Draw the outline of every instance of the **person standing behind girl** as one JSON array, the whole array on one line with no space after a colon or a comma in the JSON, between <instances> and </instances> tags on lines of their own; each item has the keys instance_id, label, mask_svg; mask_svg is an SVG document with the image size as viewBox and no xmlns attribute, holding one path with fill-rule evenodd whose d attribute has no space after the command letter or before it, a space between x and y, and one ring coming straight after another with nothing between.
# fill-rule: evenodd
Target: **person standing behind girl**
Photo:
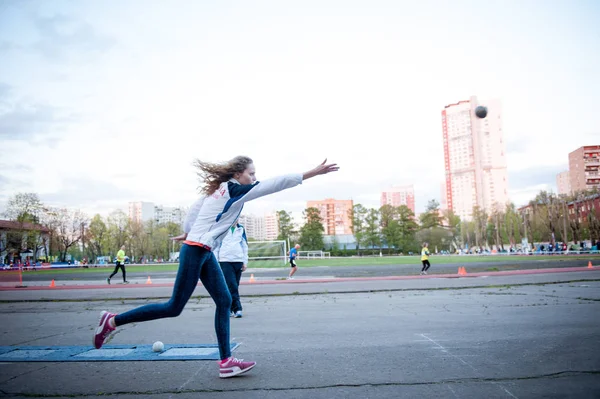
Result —
<instances>
[{"instance_id":1,"label":"person standing behind girl","mask_svg":"<svg viewBox=\"0 0 600 399\"><path fill-rule=\"evenodd\" d=\"M223 239L218 247L213 250L222 270L227 285L232 298L231 313L231 317L240 318L243 316L239 292L239 285L242 273L246 270L248 262L248 245L245 228L236 221L234 225L224 234Z\"/></svg>"}]
</instances>

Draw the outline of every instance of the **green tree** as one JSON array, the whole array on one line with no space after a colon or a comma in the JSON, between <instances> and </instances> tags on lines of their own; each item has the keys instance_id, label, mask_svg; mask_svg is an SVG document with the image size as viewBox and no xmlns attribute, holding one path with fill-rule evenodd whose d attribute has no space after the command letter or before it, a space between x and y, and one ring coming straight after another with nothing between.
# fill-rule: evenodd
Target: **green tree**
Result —
<instances>
[{"instance_id":1,"label":"green tree","mask_svg":"<svg viewBox=\"0 0 600 399\"><path fill-rule=\"evenodd\" d=\"M152 234L150 238L150 253L153 259L168 259L172 244L169 235L169 230L163 225L157 225L153 230Z\"/></svg>"},{"instance_id":2,"label":"green tree","mask_svg":"<svg viewBox=\"0 0 600 399\"><path fill-rule=\"evenodd\" d=\"M418 225L415 220L415 216L411 209L404 205L400 205L397 209L397 215L400 232L400 240L397 247L405 253L413 250L417 251L419 247L416 241L416 233L418 229Z\"/></svg>"},{"instance_id":3,"label":"green tree","mask_svg":"<svg viewBox=\"0 0 600 399\"><path fill-rule=\"evenodd\" d=\"M42 213L44 206L36 193L18 193L9 198L4 215L8 220L15 221L21 223L40 223L40 214Z\"/></svg>"},{"instance_id":4,"label":"green tree","mask_svg":"<svg viewBox=\"0 0 600 399\"><path fill-rule=\"evenodd\" d=\"M340 245L339 241L335 235L333 236L332 237L331 244L331 248L330 249L332 253L333 256L337 256L340 250Z\"/></svg>"},{"instance_id":5,"label":"green tree","mask_svg":"<svg viewBox=\"0 0 600 399\"><path fill-rule=\"evenodd\" d=\"M437 226L419 230L417 236L420 242L425 242L429 243L430 252L435 252L443 249L445 250L449 250L451 241L452 234L449 229L441 226Z\"/></svg>"},{"instance_id":6,"label":"green tree","mask_svg":"<svg viewBox=\"0 0 600 399\"><path fill-rule=\"evenodd\" d=\"M278 220L278 235L277 240L283 240L287 242L291 242L292 238L295 233L295 227L290 214L284 210L281 210L276 212Z\"/></svg>"},{"instance_id":7,"label":"green tree","mask_svg":"<svg viewBox=\"0 0 600 399\"><path fill-rule=\"evenodd\" d=\"M361 204L354 204L351 212L352 230L354 237L356 241L356 248L358 253L360 254L360 249L361 245L365 242L365 221L368 210Z\"/></svg>"},{"instance_id":8,"label":"green tree","mask_svg":"<svg viewBox=\"0 0 600 399\"><path fill-rule=\"evenodd\" d=\"M401 232L400 224L398 220L398 208L387 204L379 209L380 218L379 218L381 233L390 252L394 248L398 248L400 244L402 231Z\"/></svg>"},{"instance_id":9,"label":"green tree","mask_svg":"<svg viewBox=\"0 0 600 399\"><path fill-rule=\"evenodd\" d=\"M420 215L420 220L421 228L426 229L439 226L442 224L442 219L440 215L439 203L434 199L429 201L425 212Z\"/></svg>"},{"instance_id":10,"label":"green tree","mask_svg":"<svg viewBox=\"0 0 600 399\"><path fill-rule=\"evenodd\" d=\"M323 238L324 228L319 209L312 207L308 207L303 213L305 219L305 223L300 230L300 244L307 250L322 250L324 247L324 242Z\"/></svg>"},{"instance_id":11,"label":"green tree","mask_svg":"<svg viewBox=\"0 0 600 399\"><path fill-rule=\"evenodd\" d=\"M545 226L546 233L542 239L552 242L555 240L560 217L561 207L559 198L555 194L544 191L540 191L540 193L535 197L534 201L537 206L537 210L541 213L540 217Z\"/></svg>"},{"instance_id":12,"label":"green tree","mask_svg":"<svg viewBox=\"0 0 600 399\"><path fill-rule=\"evenodd\" d=\"M487 239L487 226L489 218L485 210L478 206L474 206L472 214L473 216L474 229L475 245L481 249L482 249L488 246Z\"/></svg>"},{"instance_id":13,"label":"green tree","mask_svg":"<svg viewBox=\"0 0 600 399\"><path fill-rule=\"evenodd\" d=\"M34 256L34 261L37 260L38 251L44 247L45 234L34 228L26 224L34 224L39 225L41 222L44 206L36 193L18 193L9 198L4 216L9 220L15 222L19 227L10 231L5 240L0 241L0 255L7 251L20 252L25 249L31 250Z\"/></svg>"},{"instance_id":14,"label":"green tree","mask_svg":"<svg viewBox=\"0 0 600 399\"><path fill-rule=\"evenodd\" d=\"M453 210L448 209L443 211L443 226L447 227L448 231L451 235L452 244L454 245L455 249L457 249L460 247L461 229L461 220L459 216L455 214Z\"/></svg>"},{"instance_id":15,"label":"green tree","mask_svg":"<svg viewBox=\"0 0 600 399\"><path fill-rule=\"evenodd\" d=\"M521 241L520 227L522 223L521 218L516 209L514 203L508 203L505 208L504 215L504 231L508 241L513 248L516 248L516 244Z\"/></svg>"},{"instance_id":16,"label":"green tree","mask_svg":"<svg viewBox=\"0 0 600 399\"><path fill-rule=\"evenodd\" d=\"M80 242L83 236L84 232L83 226L87 224L88 220L87 216L83 213L77 210L70 210L65 208L52 210L50 225L55 232L55 239L59 254L59 259L64 262L67 254L74 245Z\"/></svg>"},{"instance_id":17,"label":"green tree","mask_svg":"<svg viewBox=\"0 0 600 399\"><path fill-rule=\"evenodd\" d=\"M108 217L108 223L107 223L109 234L111 239L109 251L110 255L114 257L122 245L126 245L130 237L130 222L128 217L122 210L115 210Z\"/></svg>"},{"instance_id":18,"label":"green tree","mask_svg":"<svg viewBox=\"0 0 600 399\"><path fill-rule=\"evenodd\" d=\"M97 258L106 254L105 252L110 244L109 237L108 228L101 215L97 214L92 218L88 229L89 235L88 242L91 254L93 259L97 259Z\"/></svg>"},{"instance_id":19,"label":"green tree","mask_svg":"<svg viewBox=\"0 0 600 399\"><path fill-rule=\"evenodd\" d=\"M373 208L369 208L367 214L365 218L365 223L364 238L366 243L371 247L373 253L375 248L381 248L381 238L379 222L379 211Z\"/></svg>"}]
</instances>

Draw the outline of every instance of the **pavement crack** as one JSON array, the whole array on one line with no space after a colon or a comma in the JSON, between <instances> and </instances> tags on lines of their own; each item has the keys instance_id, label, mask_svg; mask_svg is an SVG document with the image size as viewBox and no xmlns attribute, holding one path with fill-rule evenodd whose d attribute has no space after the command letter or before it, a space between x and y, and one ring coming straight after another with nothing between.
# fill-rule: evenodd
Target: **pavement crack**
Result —
<instances>
[{"instance_id":1,"label":"pavement crack","mask_svg":"<svg viewBox=\"0 0 600 399\"><path fill-rule=\"evenodd\" d=\"M45 365L45 366L32 370L27 371L17 375L13 376L10 378L6 380L1 381L3 384L13 380L20 377L28 374L37 372L45 369L49 367L49 365ZM5 395L7 393L5 392L0 390L1 393L2 391Z\"/></svg>"},{"instance_id":2,"label":"pavement crack","mask_svg":"<svg viewBox=\"0 0 600 399\"><path fill-rule=\"evenodd\" d=\"M25 341L15 343L10 346L16 346L25 345L29 343L37 341L55 337L59 336L63 336L72 332L73 331L68 331L70 332L63 332L55 334L39 337ZM76 330L80 330L85 327L77 327Z\"/></svg>"},{"instance_id":3,"label":"pavement crack","mask_svg":"<svg viewBox=\"0 0 600 399\"><path fill-rule=\"evenodd\" d=\"M293 391L312 390L338 388L384 387L387 386L436 386L450 384L489 383L495 384L505 382L509 382L544 379L555 379L578 375L600 375L600 370L567 370L551 373L517 377L483 378L448 379L437 381L409 382L372 383L342 384L335 384L314 386L298 387L258 388L222 389L185 389L142 391L126 391L94 393L64 394L52 394L44 393L44 397L85 397L131 395L157 395L191 393L232 392ZM5 392L5 396L35 397L39 397L39 394L33 393Z\"/></svg>"}]
</instances>

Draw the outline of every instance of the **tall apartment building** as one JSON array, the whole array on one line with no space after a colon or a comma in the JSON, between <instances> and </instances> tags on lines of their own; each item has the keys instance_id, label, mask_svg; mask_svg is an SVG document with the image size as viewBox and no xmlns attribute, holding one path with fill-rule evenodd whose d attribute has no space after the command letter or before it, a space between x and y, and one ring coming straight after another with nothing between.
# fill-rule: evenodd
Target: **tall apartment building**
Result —
<instances>
[{"instance_id":1,"label":"tall apartment building","mask_svg":"<svg viewBox=\"0 0 600 399\"><path fill-rule=\"evenodd\" d=\"M182 225L185 221L186 213L182 208L178 207L165 207L161 205L154 207L154 221L158 224L165 224L170 222Z\"/></svg>"},{"instance_id":2,"label":"tall apartment building","mask_svg":"<svg viewBox=\"0 0 600 399\"><path fill-rule=\"evenodd\" d=\"M569 154L569 173L570 187L573 193L584 190L589 190L598 187L600 188L600 145L592 145L590 146L584 146L577 149Z\"/></svg>"},{"instance_id":3,"label":"tall apartment building","mask_svg":"<svg viewBox=\"0 0 600 399\"><path fill-rule=\"evenodd\" d=\"M263 216L258 216L245 214L240 216L239 223L243 225L246 230L247 237L259 241L269 241L276 240L278 236L278 220L276 214L267 214Z\"/></svg>"},{"instance_id":4,"label":"tall apartment building","mask_svg":"<svg viewBox=\"0 0 600 399\"><path fill-rule=\"evenodd\" d=\"M556 180L557 186L557 190L559 195L567 195L571 194L570 176L570 172L567 170L557 174Z\"/></svg>"},{"instance_id":5,"label":"tall apartment building","mask_svg":"<svg viewBox=\"0 0 600 399\"><path fill-rule=\"evenodd\" d=\"M324 234L327 235L337 235L352 234L352 216L353 200L344 200L327 199L320 201L307 201L307 208L312 207L319 209L321 217L323 220L323 225L325 229Z\"/></svg>"},{"instance_id":6,"label":"tall apartment building","mask_svg":"<svg viewBox=\"0 0 600 399\"><path fill-rule=\"evenodd\" d=\"M415 210L415 202L414 185L410 185L406 186L395 186L390 188L386 190L381 193L381 200L380 202L381 206L386 205L397 206L404 205L411 209L414 214Z\"/></svg>"},{"instance_id":7,"label":"tall apartment building","mask_svg":"<svg viewBox=\"0 0 600 399\"><path fill-rule=\"evenodd\" d=\"M264 215L265 225L265 240L269 241L276 240L279 235L279 226L277 214L273 213Z\"/></svg>"},{"instance_id":8,"label":"tall apartment building","mask_svg":"<svg viewBox=\"0 0 600 399\"><path fill-rule=\"evenodd\" d=\"M154 203L148 202L129 202L129 219L135 222L139 223L143 223L150 220L154 220Z\"/></svg>"},{"instance_id":9,"label":"tall apartment building","mask_svg":"<svg viewBox=\"0 0 600 399\"><path fill-rule=\"evenodd\" d=\"M508 181L504 141L502 129L501 106L499 101L495 100L479 103L477 97L473 96L468 100L445 106L442 112L442 124L446 182L446 195L445 202L448 209L452 209L463 220L470 220L472 216L472 209L476 205L491 213L496 207L503 209L508 200ZM482 119L475 116L475 108L480 105L485 105L488 109L487 117Z\"/></svg>"},{"instance_id":10,"label":"tall apartment building","mask_svg":"<svg viewBox=\"0 0 600 399\"><path fill-rule=\"evenodd\" d=\"M143 223L151 220L158 224L165 224L171 222L181 224L185 221L186 213L183 208L158 206L151 202L129 202L129 219L138 223Z\"/></svg>"},{"instance_id":11,"label":"tall apartment building","mask_svg":"<svg viewBox=\"0 0 600 399\"><path fill-rule=\"evenodd\" d=\"M447 201L446 188L446 184L444 180L440 185L440 199L441 197L440 204L440 211L444 211L448 209Z\"/></svg>"}]
</instances>

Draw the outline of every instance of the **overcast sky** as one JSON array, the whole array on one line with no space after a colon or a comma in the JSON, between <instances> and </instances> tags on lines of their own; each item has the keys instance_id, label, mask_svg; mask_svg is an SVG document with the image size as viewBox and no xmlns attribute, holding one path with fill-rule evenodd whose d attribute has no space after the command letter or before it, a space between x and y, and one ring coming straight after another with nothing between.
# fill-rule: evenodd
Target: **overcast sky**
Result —
<instances>
[{"instance_id":1,"label":"overcast sky","mask_svg":"<svg viewBox=\"0 0 600 399\"><path fill-rule=\"evenodd\" d=\"M339 173L304 182L304 186L247 204L246 214L283 209L299 214L308 201L328 198L349 199L378 208L380 191L392 185L415 184L417 213L423 210L428 199L440 199L440 185L444 177L440 113L444 106L476 95L482 100L496 98L502 100L505 140L507 144L510 198L519 206L541 189L555 189L555 175L568 167L568 153L581 145L600 144L600 1L348 1L150 1L62 1L0 0L0 205L16 192L34 191L49 205L79 208L91 214L126 207L129 201L149 201L168 206L188 206L196 199L198 186L192 160L223 161L241 153L253 157L259 179L284 173L306 171L326 157L342 166Z\"/></svg>"}]
</instances>

